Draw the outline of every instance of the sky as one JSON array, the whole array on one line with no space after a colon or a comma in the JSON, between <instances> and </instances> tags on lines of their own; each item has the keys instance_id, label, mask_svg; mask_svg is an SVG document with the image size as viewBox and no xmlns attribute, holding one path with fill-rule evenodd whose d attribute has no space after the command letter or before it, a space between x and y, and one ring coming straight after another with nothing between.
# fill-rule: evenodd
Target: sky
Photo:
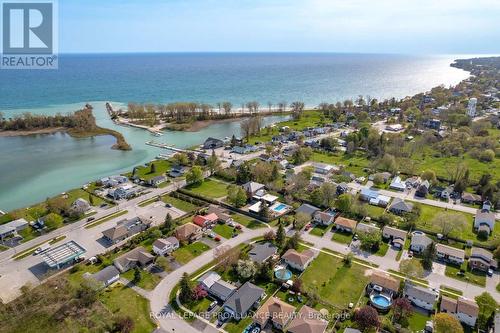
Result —
<instances>
[{"instance_id":1,"label":"sky","mask_svg":"<svg viewBox=\"0 0 500 333\"><path fill-rule=\"evenodd\" d=\"M157 0L59 0L59 53L163 52L345 52L368 53L471 54L500 54L500 1L496 0L168 0L161 1Z\"/></svg>"}]
</instances>

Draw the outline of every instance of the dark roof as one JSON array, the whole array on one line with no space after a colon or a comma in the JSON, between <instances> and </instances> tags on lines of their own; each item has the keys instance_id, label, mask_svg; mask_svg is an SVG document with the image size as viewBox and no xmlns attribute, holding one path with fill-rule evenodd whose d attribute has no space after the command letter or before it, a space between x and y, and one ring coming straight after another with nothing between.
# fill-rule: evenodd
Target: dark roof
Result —
<instances>
[{"instance_id":1,"label":"dark roof","mask_svg":"<svg viewBox=\"0 0 500 333\"><path fill-rule=\"evenodd\" d=\"M116 276L120 273L116 267L112 265L106 267L100 271L93 274L92 273L92 278L96 280L97 281L102 282L104 283L108 281L112 278Z\"/></svg>"},{"instance_id":2,"label":"dark roof","mask_svg":"<svg viewBox=\"0 0 500 333\"><path fill-rule=\"evenodd\" d=\"M210 291L215 294L219 296L224 300L231 296L231 295L237 288L237 287L221 279L219 280L214 282L210 288Z\"/></svg>"},{"instance_id":3,"label":"dark roof","mask_svg":"<svg viewBox=\"0 0 500 333\"><path fill-rule=\"evenodd\" d=\"M393 210L407 212L411 212L413 208L413 204L408 202L406 202L400 198L394 198L394 199L389 208L389 210Z\"/></svg>"},{"instance_id":4,"label":"dark roof","mask_svg":"<svg viewBox=\"0 0 500 333\"><path fill-rule=\"evenodd\" d=\"M249 251L249 255L250 259L254 261L254 262L261 263L263 262L273 255L277 253L277 247L274 245L270 243L266 243L262 244L257 244Z\"/></svg>"},{"instance_id":5,"label":"dark roof","mask_svg":"<svg viewBox=\"0 0 500 333\"><path fill-rule=\"evenodd\" d=\"M314 206L307 204L303 204L295 211L298 213L304 213L309 215L312 216L315 212L320 210L320 209Z\"/></svg>"},{"instance_id":6,"label":"dark roof","mask_svg":"<svg viewBox=\"0 0 500 333\"><path fill-rule=\"evenodd\" d=\"M414 297L427 303L434 304L437 298L437 293L430 289L421 286L417 286L411 283L407 282L406 282L404 290L405 295Z\"/></svg>"},{"instance_id":7,"label":"dark roof","mask_svg":"<svg viewBox=\"0 0 500 333\"><path fill-rule=\"evenodd\" d=\"M240 316L245 313L252 308L253 304L261 298L264 293L263 289L255 285L250 282L245 282L237 291L233 293L230 297L224 304L224 306L229 308L236 312L237 315ZM241 312L237 314L236 304L236 300L240 300Z\"/></svg>"}]
</instances>

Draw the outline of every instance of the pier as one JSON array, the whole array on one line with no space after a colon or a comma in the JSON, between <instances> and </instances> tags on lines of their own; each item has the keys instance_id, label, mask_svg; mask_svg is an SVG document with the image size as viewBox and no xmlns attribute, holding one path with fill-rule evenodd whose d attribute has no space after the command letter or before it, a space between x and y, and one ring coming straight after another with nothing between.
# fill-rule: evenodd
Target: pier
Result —
<instances>
[{"instance_id":1,"label":"pier","mask_svg":"<svg viewBox=\"0 0 500 333\"><path fill-rule=\"evenodd\" d=\"M177 148L171 145L165 144L167 143L161 143L152 141L148 141L144 144L151 146L163 149L169 150L174 152L183 153L193 152L198 153L204 153L200 150L192 150Z\"/></svg>"}]
</instances>

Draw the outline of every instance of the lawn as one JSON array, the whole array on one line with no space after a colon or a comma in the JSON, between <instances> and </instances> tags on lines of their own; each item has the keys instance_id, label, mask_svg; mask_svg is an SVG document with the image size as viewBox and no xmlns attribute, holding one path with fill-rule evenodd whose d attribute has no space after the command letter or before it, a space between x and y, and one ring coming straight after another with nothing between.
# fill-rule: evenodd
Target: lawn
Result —
<instances>
[{"instance_id":1,"label":"lawn","mask_svg":"<svg viewBox=\"0 0 500 333\"><path fill-rule=\"evenodd\" d=\"M378 250L374 254L381 257L385 256L389 248L389 244L385 242L381 242ZM400 252L402 252L401 250Z\"/></svg>"},{"instance_id":2,"label":"lawn","mask_svg":"<svg viewBox=\"0 0 500 333\"><path fill-rule=\"evenodd\" d=\"M234 232L236 231L237 234L237 230L234 228L224 224L217 224L213 229L214 232L222 237L227 239L231 238Z\"/></svg>"},{"instance_id":3,"label":"lawn","mask_svg":"<svg viewBox=\"0 0 500 333\"><path fill-rule=\"evenodd\" d=\"M467 266L466 270L467 263L464 263L462 267L465 271L463 275L457 275L460 271L460 267L457 266L447 265L445 271L445 275L452 278L465 282L469 282L483 287L486 286L486 274L483 272L475 271L471 271Z\"/></svg>"},{"instance_id":4,"label":"lawn","mask_svg":"<svg viewBox=\"0 0 500 333\"><path fill-rule=\"evenodd\" d=\"M227 184L214 179L207 179L198 185L190 185L186 187L186 190L205 197L217 199L218 198L225 197L227 194Z\"/></svg>"},{"instance_id":5,"label":"lawn","mask_svg":"<svg viewBox=\"0 0 500 333\"><path fill-rule=\"evenodd\" d=\"M197 314L199 314L206 311L212 301L209 298L205 297L199 300L194 300L186 304L183 304L184 306L193 312Z\"/></svg>"},{"instance_id":6,"label":"lawn","mask_svg":"<svg viewBox=\"0 0 500 333\"><path fill-rule=\"evenodd\" d=\"M255 229L263 227L265 227L264 223L253 218L245 215L239 214L232 214L231 216L235 222L240 224L250 229Z\"/></svg>"},{"instance_id":7,"label":"lawn","mask_svg":"<svg viewBox=\"0 0 500 333\"><path fill-rule=\"evenodd\" d=\"M369 167L370 162L368 160L362 153L348 154L340 153L323 153L314 151L310 159L315 162L319 162L338 165L343 165L345 170L353 173L358 176L366 175L363 169Z\"/></svg>"},{"instance_id":8,"label":"lawn","mask_svg":"<svg viewBox=\"0 0 500 333\"><path fill-rule=\"evenodd\" d=\"M428 316L419 311L413 311L412 315L408 318L408 327L411 331L412 332L418 332L424 330L426 322L432 318Z\"/></svg>"},{"instance_id":9,"label":"lawn","mask_svg":"<svg viewBox=\"0 0 500 333\"><path fill-rule=\"evenodd\" d=\"M341 231L335 231L333 234L332 240L336 242L346 244L350 244L350 243L352 240L353 235L349 233L339 232Z\"/></svg>"},{"instance_id":10,"label":"lawn","mask_svg":"<svg viewBox=\"0 0 500 333\"><path fill-rule=\"evenodd\" d=\"M146 290L153 290L160 281L161 279L162 278L157 275L153 274L144 270L141 270L141 279L139 282L135 283L136 286ZM134 270L132 269L122 274L121 275L121 276L131 282L133 281L134 277Z\"/></svg>"},{"instance_id":11,"label":"lawn","mask_svg":"<svg viewBox=\"0 0 500 333\"><path fill-rule=\"evenodd\" d=\"M210 249L209 246L201 242L196 242L181 247L172 253L172 255L175 259L175 260L181 264L185 264L202 253Z\"/></svg>"},{"instance_id":12,"label":"lawn","mask_svg":"<svg viewBox=\"0 0 500 333\"><path fill-rule=\"evenodd\" d=\"M330 226L318 225L311 229L311 231L309 232L312 236L313 235L321 237L327 232Z\"/></svg>"},{"instance_id":13,"label":"lawn","mask_svg":"<svg viewBox=\"0 0 500 333\"><path fill-rule=\"evenodd\" d=\"M92 195L82 189L74 189L67 192L66 193L67 196L66 201L71 205L76 199L81 198L87 201L87 202L91 202L89 196L92 196L93 200L93 206L99 206L105 202L103 199L95 195Z\"/></svg>"},{"instance_id":14,"label":"lawn","mask_svg":"<svg viewBox=\"0 0 500 333\"><path fill-rule=\"evenodd\" d=\"M237 322L234 319L229 322L222 328L229 333L241 333L247 326L253 322L253 318L249 316Z\"/></svg>"},{"instance_id":15,"label":"lawn","mask_svg":"<svg viewBox=\"0 0 500 333\"><path fill-rule=\"evenodd\" d=\"M365 268L359 265L354 264L350 267L345 266L341 259L332 256L325 253L320 253L301 277L305 288L315 291L321 298L335 306L342 308L346 308L350 302L356 304L363 292L369 278L365 274Z\"/></svg>"},{"instance_id":16,"label":"lawn","mask_svg":"<svg viewBox=\"0 0 500 333\"><path fill-rule=\"evenodd\" d=\"M440 288L442 293L443 293L447 294L445 295L451 298L457 298L459 297L455 295L463 295L463 292L454 288L443 285L441 285Z\"/></svg>"},{"instance_id":17,"label":"lawn","mask_svg":"<svg viewBox=\"0 0 500 333\"><path fill-rule=\"evenodd\" d=\"M156 160L145 165L136 167L136 171L135 175L141 179L147 181L157 176L163 175L168 172L171 168L171 162L167 160ZM151 173L151 163L154 163L155 167L155 172ZM128 172L127 176L131 176L133 174Z\"/></svg>"},{"instance_id":18,"label":"lawn","mask_svg":"<svg viewBox=\"0 0 500 333\"><path fill-rule=\"evenodd\" d=\"M134 321L134 328L132 332L142 333L143 332L152 332L156 327L156 326L150 317L149 301L129 288L119 284L114 287L107 290L102 293L99 298L101 301L109 310L115 316L130 316Z\"/></svg>"},{"instance_id":19,"label":"lawn","mask_svg":"<svg viewBox=\"0 0 500 333\"><path fill-rule=\"evenodd\" d=\"M161 198L163 202L168 203L177 208L185 212L191 212L199 208L194 204L184 200L167 195L166 195Z\"/></svg>"}]
</instances>

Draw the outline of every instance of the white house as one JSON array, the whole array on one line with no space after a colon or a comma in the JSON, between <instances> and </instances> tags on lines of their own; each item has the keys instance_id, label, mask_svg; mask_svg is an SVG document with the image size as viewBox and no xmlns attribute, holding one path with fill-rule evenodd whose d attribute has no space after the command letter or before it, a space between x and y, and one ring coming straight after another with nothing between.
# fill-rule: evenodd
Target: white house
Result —
<instances>
[{"instance_id":1,"label":"white house","mask_svg":"<svg viewBox=\"0 0 500 333\"><path fill-rule=\"evenodd\" d=\"M399 191L403 191L406 189L406 185L405 182L403 182L399 176L395 176L397 177L394 177L390 184L390 189L398 190Z\"/></svg>"},{"instance_id":2,"label":"white house","mask_svg":"<svg viewBox=\"0 0 500 333\"><path fill-rule=\"evenodd\" d=\"M293 249L288 249L285 254L283 254L282 258L286 264L288 264L292 268L299 271L304 271L314 258L315 254L312 250L306 250L301 253L298 252Z\"/></svg>"},{"instance_id":3,"label":"white house","mask_svg":"<svg viewBox=\"0 0 500 333\"><path fill-rule=\"evenodd\" d=\"M459 249L449 246L441 244L436 244L436 254L437 258L445 261L460 265L464 262L465 258L465 251L460 249Z\"/></svg>"},{"instance_id":4,"label":"white house","mask_svg":"<svg viewBox=\"0 0 500 333\"><path fill-rule=\"evenodd\" d=\"M410 246L410 250L416 253L422 253L431 243L432 245L432 239L427 236L422 232L418 231L416 231L412 233L411 243Z\"/></svg>"},{"instance_id":5,"label":"white house","mask_svg":"<svg viewBox=\"0 0 500 333\"><path fill-rule=\"evenodd\" d=\"M429 311L433 311L435 305L437 301L439 296L438 292L435 291L429 288L426 288L421 286L417 286L407 281L404 288L404 296L408 298L412 304Z\"/></svg>"},{"instance_id":6,"label":"white house","mask_svg":"<svg viewBox=\"0 0 500 333\"><path fill-rule=\"evenodd\" d=\"M164 256L162 255L164 255L172 252L179 248L179 242L177 238L173 237L169 237L166 239L157 239L153 244L153 251L158 255Z\"/></svg>"}]
</instances>

